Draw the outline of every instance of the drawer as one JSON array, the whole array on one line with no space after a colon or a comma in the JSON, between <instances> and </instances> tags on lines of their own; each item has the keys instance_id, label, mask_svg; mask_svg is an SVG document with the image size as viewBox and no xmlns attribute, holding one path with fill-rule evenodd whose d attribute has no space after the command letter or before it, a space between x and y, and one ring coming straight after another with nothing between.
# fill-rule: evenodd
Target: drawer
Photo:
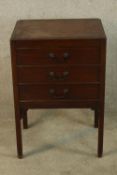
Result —
<instances>
[{"instance_id":1,"label":"drawer","mask_svg":"<svg viewBox=\"0 0 117 175\"><path fill-rule=\"evenodd\" d=\"M54 84L42 84L38 85L19 85L19 91L20 101L25 100L29 101L32 100L43 100L66 99L80 100L93 99L98 99L99 95L99 85L87 85L69 84L65 85L61 84L56 85Z\"/></svg>"},{"instance_id":2,"label":"drawer","mask_svg":"<svg viewBox=\"0 0 117 175\"><path fill-rule=\"evenodd\" d=\"M17 67L18 73L18 82L21 83L31 83L48 82L99 82L99 66L63 66L55 66L51 67L33 66L34 67L26 66L28 67L23 66L19 66Z\"/></svg>"},{"instance_id":3,"label":"drawer","mask_svg":"<svg viewBox=\"0 0 117 175\"><path fill-rule=\"evenodd\" d=\"M81 47L83 48L62 48L38 49L17 49L17 61L16 59L17 65L39 65L58 64L94 64L100 64L100 58L99 53L100 55L99 48L97 47L91 47L87 48Z\"/></svg>"}]
</instances>

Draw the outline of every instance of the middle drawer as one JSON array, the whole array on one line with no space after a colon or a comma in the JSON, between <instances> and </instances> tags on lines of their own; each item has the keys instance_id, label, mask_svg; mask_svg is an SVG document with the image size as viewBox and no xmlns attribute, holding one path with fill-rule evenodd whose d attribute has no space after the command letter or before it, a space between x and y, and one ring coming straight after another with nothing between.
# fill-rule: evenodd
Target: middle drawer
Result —
<instances>
[{"instance_id":1,"label":"middle drawer","mask_svg":"<svg viewBox=\"0 0 117 175\"><path fill-rule=\"evenodd\" d=\"M45 67L37 66L31 66L33 67L27 66L19 66L17 67L18 75L18 83L36 83L47 82L49 83L58 81L57 82L67 81L70 82L98 82L100 81L99 70L99 66L69 66L71 67L65 66L57 66L49 67L43 66Z\"/></svg>"}]
</instances>

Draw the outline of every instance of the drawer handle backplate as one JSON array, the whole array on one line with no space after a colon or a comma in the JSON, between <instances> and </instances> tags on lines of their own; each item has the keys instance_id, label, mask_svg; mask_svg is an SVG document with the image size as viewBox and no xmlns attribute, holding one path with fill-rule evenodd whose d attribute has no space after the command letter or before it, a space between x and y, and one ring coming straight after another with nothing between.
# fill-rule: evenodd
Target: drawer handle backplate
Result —
<instances>
[{"instance_id":1,"label":"drawer handle backplate","mask_svg":"<svg viewBox=\"0 0 117 175\"><path fill-rule=\"evenodd\" d=\"M63 99L67 97L68 97L69 91L68 87L67 89L66 87L63 91L63 94L61 95L57 94L55 89L53 88L49 90L49 95L54 98L57 99Z\"/></svg>"},{"instance_id":2,"label":"drawer handle backplate","mask_svg":"<svg viewBox=\"0 0 117 175\"><path fill-rule=\"evenodd\" d=\"M69 59L70 55L68 52L65 52L64 55L64 61L67 61Z\"/></svg>"},{"instance_id":3,"label":"drawer handle backplate","mask_svg":"<svg viewBox=\"0 0 117 175\"><path fill-rule=\"evenodd\" d=\"M49 78L52 80L64 80L68 77L69 73L68 71L65 71L61 74L63 75L58 75L54 72L49 72Z\"/></svg>"},{"instance_id":4,"label":"drawer handle backplate","mask_svg":"<svg viewBox=\"0 0 117 175\"><path fill-rule=\"evenodd\" d=\"M49 58L53 59L57 58L56 57L54 53L49 53L48 57L49 55Z\"/></svg>"},{"instance_id":5,"label":"drawer handle backplate","mask_svg":"<svg viewBox=\"0 0 117 175\"><path fill-rule=\"evenodd\" d=\"M50 59L58 63L63 63L67 61L70 57L70 54L67 52L66 51L63 55L63 60L62 60L58 57L57 57L55 53L51 52L48 54L49 59Z\"/></svg>"}]
</instances>

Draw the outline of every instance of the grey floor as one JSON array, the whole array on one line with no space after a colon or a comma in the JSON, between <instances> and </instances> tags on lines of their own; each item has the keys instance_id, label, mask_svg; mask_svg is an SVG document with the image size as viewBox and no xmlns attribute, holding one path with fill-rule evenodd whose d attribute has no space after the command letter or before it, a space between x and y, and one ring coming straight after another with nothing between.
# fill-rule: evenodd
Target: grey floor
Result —
<instances>
[{"instance_id":1,"label":"grey floor","mask_svg":"<svg viewBox=\"0 0 117 175\"><path fill-rule=\"evenodd\" d=\"M97 158L96 151L97 153L97 129L93 128L93 111L89 110L33 110L28 112L29 122L29 130L23 130L24 157L25 158L21 160L17 159L16 154L15 130L14 119L14 114L12 106L2 106L0 112L0 175L52 175L91 175L95 174L104 175L117 175L117 118L116 114L107 114L106 112L105 119L104 150L104 154L103 158Z\"/></svg>"}]
</instances>

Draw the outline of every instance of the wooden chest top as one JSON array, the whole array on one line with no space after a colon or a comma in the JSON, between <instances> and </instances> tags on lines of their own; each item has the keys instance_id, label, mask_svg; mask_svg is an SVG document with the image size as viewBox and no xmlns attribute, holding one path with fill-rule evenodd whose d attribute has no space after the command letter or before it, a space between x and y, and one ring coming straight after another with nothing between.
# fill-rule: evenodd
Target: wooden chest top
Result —
<instances>
[{"instance_id":1,"label":"wooden chest top","mask_svg":"<svg viewBox=\"0 0 117 175\"><path fill-rule=\"evenodd\" d=\"M50 20L19 20L16 24L14 31L12 35L11 40L29 40L54 39L101 39L106 38L105 33L103 29L102 24L100 19L59 19L55 20L54 19Z\"/></svg>"}]
</instances>

